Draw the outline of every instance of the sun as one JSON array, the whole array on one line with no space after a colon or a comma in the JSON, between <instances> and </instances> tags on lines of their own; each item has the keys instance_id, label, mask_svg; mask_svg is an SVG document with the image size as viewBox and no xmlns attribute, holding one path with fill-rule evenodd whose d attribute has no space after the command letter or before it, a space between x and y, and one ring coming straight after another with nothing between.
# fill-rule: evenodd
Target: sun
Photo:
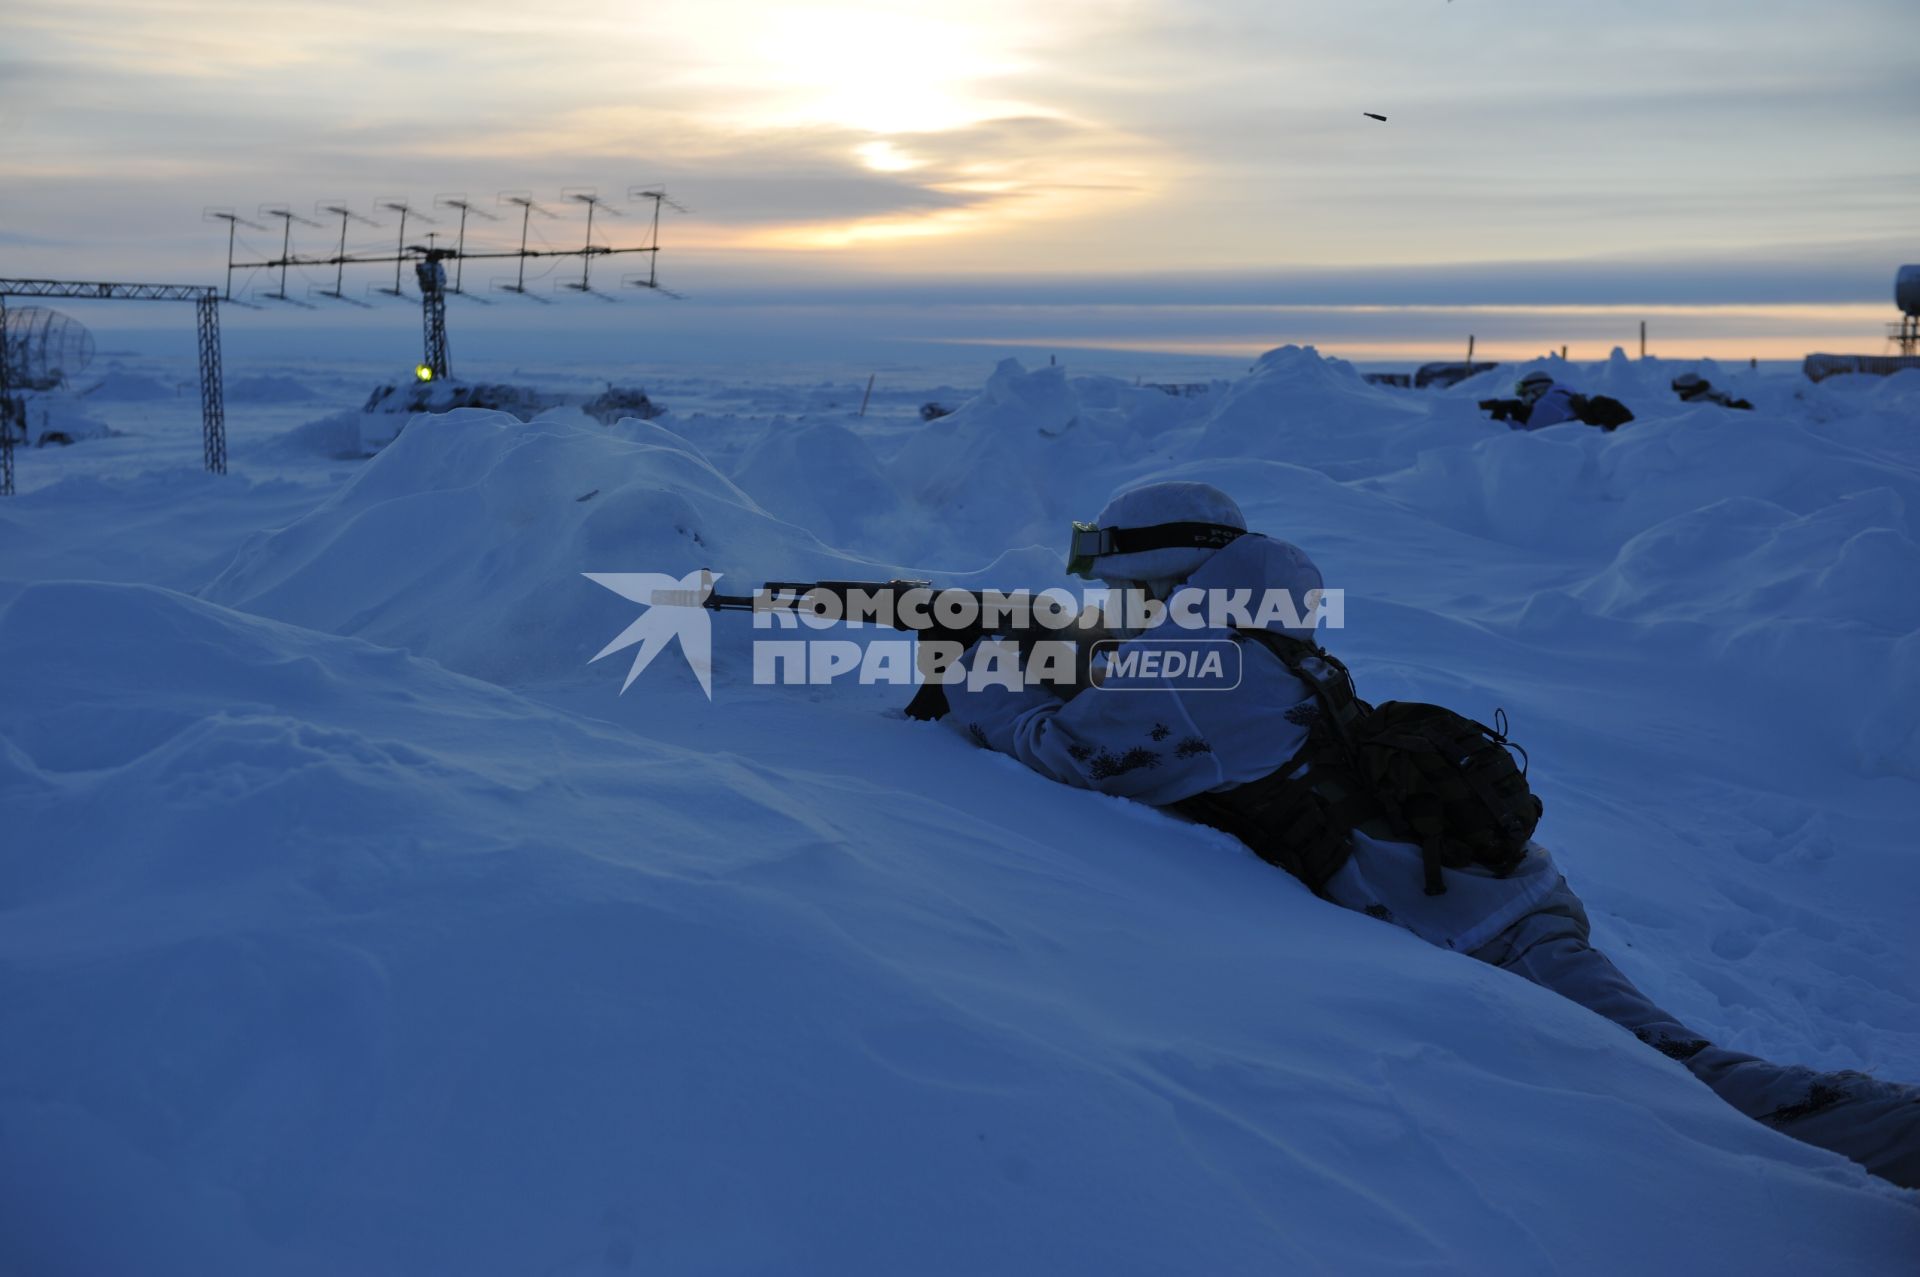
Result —
<instances>
[{"instance_id":1,"label":"sun","mask_svg":"<svg viewBox=\"0 0 1920 1277\"><path fill-rule=\"evenodd\" d=\"M868 142L855 147L855 153L863 165L870 170L883 173L907 172L923 166L923 162L889 141L882 139Z\"/></svg>"},{"instance_id":2,"label":"sun","mask_svg":"<svg viewBox=\"0 0 1920 1277\"><path fill-rule=\"evenodd\" d=\"M1004 112L1008 105L991 94L993 83L1026 69L1020 57L989 46L979 25L955 22L924 14L848 7L781 12L767 21L750 49L760 86L771 91L761 105L775 109L783 125L826 124L880 135L936 132L964 127Z\"/></svg>"}]
</instances>

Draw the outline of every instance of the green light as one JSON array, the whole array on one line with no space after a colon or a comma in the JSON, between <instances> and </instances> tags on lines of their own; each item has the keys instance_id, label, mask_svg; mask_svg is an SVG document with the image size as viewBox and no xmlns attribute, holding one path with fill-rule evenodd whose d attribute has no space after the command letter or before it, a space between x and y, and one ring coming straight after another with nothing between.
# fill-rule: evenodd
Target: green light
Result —
<instances>
[{"instance_id":1,"label":"green light","mask_svg":"<svg viewBox=\"0 0 1920 1277\"><path fill-rule=\"evenodd\" d=\"M425 364L417 365L415 371L417 379L422 382L427 382L433 379L433 371L431 367Z\"/></svg>"}]
</instances>

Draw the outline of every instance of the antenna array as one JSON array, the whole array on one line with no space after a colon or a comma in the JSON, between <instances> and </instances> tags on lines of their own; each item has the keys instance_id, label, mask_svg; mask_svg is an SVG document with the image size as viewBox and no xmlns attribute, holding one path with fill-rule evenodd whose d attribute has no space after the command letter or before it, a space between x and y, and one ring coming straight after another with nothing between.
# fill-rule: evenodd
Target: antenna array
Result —
<instances>
[{"instance_id":1,"label":"antenna array","mask_svg":"<svg viewBox=\"0 0 1920 1277\"><path fill-rule=\"evenodd\" d=\"M527 269L530 260L576 258L580 261L579 277L558 282L555 288L614 301L613 295L596 287L592 271L598 258L624 254L646 254L648 271L623 276L622 285L679 296L657 282L661 207L686 211L658 188L632 187L627 200L649 205L644 243L621 246L594 243L595 218L622 217L623 211L591 188L567 188L559 203L585 209L585 230L578 248L555 248L535 241L534 220L557 221L561 215L537 201L531 191L501 192L497 204L520 212L517 248L469 248L467 240L470 219L496 223L505 219L460 195L436 195L431 207L458 212L458 227L451 247L438 244L439 232L428 232L425 243L409 242L409 223L441 224L403 197L380 197L372 207L396 219L396 237L391 250L351 251L347 239L354 224L378 229L382 223L351 209L345 201L320 201L313 211L339 220L338 240L324 253L297 253L291 236L295 224L325 231L328 227L283 205L261 205L257 214L265 223L280 220L283 240L276 255L242 260L246 248L238 239L239 227L265 232L271 227L222 210L208 214L229 224L227 279L223 300L235 302L234 272L277 271L274 287L260 297L293 305L310 306L288 292L290 272L333 268L332 287L311 287L308 295L364 307L366 303L345 293L346 271L349 267L393 264L393 285L370 288L369 293L404 299L405 267L410 263L423 312L424 357L420 367L423 380L451 376L444 310L448 294L487 304L464 287L464 263L469 260L512 261L516 268L510 282L495 282L493 290L545 303L550 299L529 287ZM448 280L447 263L452 263L454 275Z\"/></svg>"}]
</instances>

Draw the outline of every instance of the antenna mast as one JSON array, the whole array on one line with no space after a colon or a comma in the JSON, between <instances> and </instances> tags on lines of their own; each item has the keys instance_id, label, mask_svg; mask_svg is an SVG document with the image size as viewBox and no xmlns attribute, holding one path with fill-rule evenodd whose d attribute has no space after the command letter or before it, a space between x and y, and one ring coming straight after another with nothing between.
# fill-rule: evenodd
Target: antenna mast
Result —
<instances>
[{"instance_id":1,"label":"antenna mast","mask_svg":"<svg viewBox=\"0 0 1920 1277\"><path fill-rule=\"evenodd\" d=\"M454 285L446 291L466 295L462 286L466 228L469 214L476 215L487 221L499 221L497 217L470 203L464 195L436 197L435 205L455 208L461 211L456 246ZM473 298L483 304L487 304L484 299Z\"/></svg>"},{"instance_id":2,"label":"antenna mast","mask_svg":"<svg viewBox=\"0 0 1920 1277\"><path fill-rule=\"evenodd\" d=\"M571 190L563 193L566 198L583 204L587 211L585 237L581 251L582 263L582 274L578 284L563 285L575 292L593 293L590 281L590 268L593 256L608 250L594 246L592 241L593 221L596 212L604 207L607 214L617 216L618 210L605 206L592 188L577 191Z\"/></svg>"},{"instance_id":3,"label":"antenna mast","mask_svg":"<svg viewBox=\"0 0 1920 1277\"><path fill-rule=\"evenodd\" d=\"M536 212L547 218L556 218L557 215L539 206L528 193L507 193L500 197L502 201L519 206L522 210L522 228L518 256L520 260L516 282L511 285L499 285L502 291L512 292L523 296L533 296L527 292L524 279L525 267L527 257L539 255L537 251L527 248L531 215ZM535 300L546 301L536 296Z\"/></svg>"},{"instance_id":4,"label":"antenna mast","mask_svg":"<svg viewBox=\"0 0 1920 1277\"><path fill-rule=\"evenodd\" d=\"M283 220L283 242L282 257L276 262L280 269L280 283L277 291L265 294L268 298L302 306L306 304L290 297L286 289L288 267L293 261L290 251L291 226L295 221L313 228L322 228L321 224L294 213L289 208L280 206L263 206L259 211L263 217L277 217ZM230 247L232 233L230 224Z\"/></svg>"},{"instance_id":5,"label":"antenna mast","mask_svg":"<svg viewBox=\"0 0 1920 1277\"><path fill-rule=\"evenodd\" d=\"M393 288L377 290L395 297L405 296L401 287L402 277L402 267L410 248L406 241L406 228L409 215L429 224L435 224L432 219L413 211L407 201L402 200L376 200L378 206L399 213L399 224L395 258L395 275Z\"/></svg>"},{"instance_id":6,"label":"antenna mast","mask_svg":"<svg viewBox=\"0 0 1920 1277\"><path fill-rule=\"evenodd\" d=\"M351 220L377 229L378 224L363 216L351 212L344 202L316 205L316 211L337 215L340 219L339 251L336 260L336 278L332 290L320 290L319 295L358 306L365 305L357 299L346 296L343 291L344 271L348 225Z\"/></svg>"},{"instance_id":7,"label":"antenna mast","mask_svg":"<svg viewBox=\"0 0 1920 1277\"><path fill-rule=\"evenodd\" d=\"M222 300L232 301L232 275L235 263L234 258L236 239L236 229L238 225L245 225L254 230L264 232L267 228L241 217L229 210L211 209L203 212L203 220L224 220L229 226L229 238L226 281Z\"/></svg>"}]
</instances>

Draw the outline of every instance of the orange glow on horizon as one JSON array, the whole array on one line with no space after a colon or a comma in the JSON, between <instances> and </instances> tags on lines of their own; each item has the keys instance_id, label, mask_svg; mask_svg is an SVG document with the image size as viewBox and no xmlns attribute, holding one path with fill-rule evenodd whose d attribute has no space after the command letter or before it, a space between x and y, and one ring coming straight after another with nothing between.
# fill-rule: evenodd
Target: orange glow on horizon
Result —
<instances>
[{"instance_id":1,"label":"orange glow on horizon","mask_svg":"<svg viewBox=\"0 0 1920 1277\"><path fill-rule=\"evenodd\" d=\"M1649 329L1648 355L1663 360L1797 361L1812 353L1891 354L1885 333L1888 308L1866 304L1741 306L1716 304L1693 306L1341 306L1270 308L1205 307L1205 311L1263 310L1275 316L1271 330L1206 336L1135 334L1014 335L1003 338L956 337L939 339L962 345L1101 350L1250 358L1287 344L1316 346L1324 355L1366 362L1423 362L1465 358L1468 325L1463 322L1458 339L1421 338L1369 339L1364 336L1314 336L1312 315L1458 314L1464 321L1473 316L1539 317L1538 337L1476 334L1474 358L1513 363L1558 353L1564 344L1570 362L1606 360L1615 347L1637 356L1639 318L1666 317L1679 323ZM1552 320L1623 318L1617 335L1595 336L1590 325L1555 333ZM1094 314L1108 307L1060 308Z\"/></svg>"}]
</instances>

